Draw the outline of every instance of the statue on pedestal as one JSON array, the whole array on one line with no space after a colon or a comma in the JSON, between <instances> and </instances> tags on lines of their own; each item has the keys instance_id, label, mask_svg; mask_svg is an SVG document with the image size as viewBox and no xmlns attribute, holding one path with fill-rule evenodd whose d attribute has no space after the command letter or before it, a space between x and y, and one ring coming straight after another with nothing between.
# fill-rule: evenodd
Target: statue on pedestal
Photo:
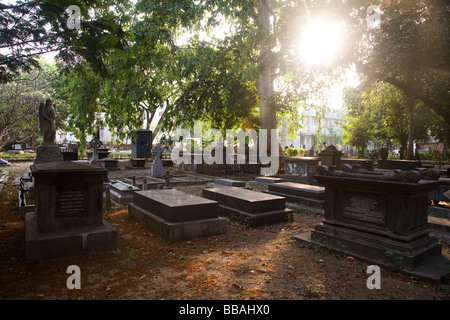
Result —
<instances>
[{"instance_id":1,"label":"statue on pedestal","mask_svg":"<svg viewBox=\"0 0 450 320\"><path fill-rule=\"evenodd\" d=\"M56 112L55 107L51 99L47 99L45 103L41 103L39 107L39 120L41 132L43 135L43 141L47 143L55 143L56 129L55 122L56 116Z\"/></svg>"}]
</instances>

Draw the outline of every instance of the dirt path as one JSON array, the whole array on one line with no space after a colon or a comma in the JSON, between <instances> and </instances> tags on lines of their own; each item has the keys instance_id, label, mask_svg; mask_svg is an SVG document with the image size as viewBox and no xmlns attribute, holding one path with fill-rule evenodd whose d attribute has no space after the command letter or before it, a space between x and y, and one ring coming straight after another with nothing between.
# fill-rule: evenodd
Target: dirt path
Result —
<instances>
[{"instance_id":1,"label":"dirt path","mask_svg":"<svg viewBox=\"0 0 450 320\"><path fill-rule=\"evenodd\" d=\"M24 220L18 218L18 187L11 185L15 177L19 176L28 169L30 162L10 165L10 178L2 193L0 200L0 288L0 299L81 299L85 300L102 299L133 299L168 300L191 299L195 300L238 299L294 300L311 299L359 299L363 300L378 299L425 300L450 299L448 283L440 286L381 269L381 290L369 290L366 285L368 265L352 258L303 244L293 240L293 236L301 232L311 230L323 217L308 211L295 211L293 221L268 227L248 229L232 221L228 221L228 230L226 235L197 239L169 244L146 230L141 226L128 218L126 206L115 205L104 217L118 232L118 250L113 252L27 264L24 262L25 236ZM78 265L81 270L81 290L69 290L65 284L69 275L65 272L70 265ZM201 191L199 186L183 187L182 191L199 195ZM443 253L450 257L449 245L443 243Z\"/></svg>"}]
</instances>

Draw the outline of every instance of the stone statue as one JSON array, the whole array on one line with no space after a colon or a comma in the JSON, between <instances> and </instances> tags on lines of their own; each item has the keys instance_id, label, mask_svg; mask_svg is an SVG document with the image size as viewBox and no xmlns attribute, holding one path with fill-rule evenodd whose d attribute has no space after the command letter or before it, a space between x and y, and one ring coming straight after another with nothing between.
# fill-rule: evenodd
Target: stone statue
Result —
<instances>
[{"instance_id":1,"label":"stone statue","mask_svg":"<svg viewBox=\"0 0 450 320\"><path fill-rule=\"evenodd\" d=\"M56 112L55 107L51 99L47 99L45 103L41 103L39 107L39 116L40 128L43 135L43 141L49 143L54 143L56 135L56 125L55 127Z\"/></svg>"}]
</instances>

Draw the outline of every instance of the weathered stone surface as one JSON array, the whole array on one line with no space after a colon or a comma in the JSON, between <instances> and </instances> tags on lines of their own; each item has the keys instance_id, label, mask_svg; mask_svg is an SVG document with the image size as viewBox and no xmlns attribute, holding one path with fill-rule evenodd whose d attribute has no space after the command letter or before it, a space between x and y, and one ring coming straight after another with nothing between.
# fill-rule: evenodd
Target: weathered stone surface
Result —
<instances>
[{"instance_id":1,"label":"weathered stone surface","mask_svg":"<svg viewBox=\"0 0 450 320\"><path fill-rule=\"evenodd\" d=\"M134 193L134 201L128 205L128 213L131 218L141 224L154 233L170 242L192 239L198 237L202 237L226 233L226 219L219 217L219 206L217 202L192 195L173 189L162 189L160 190L154 190L138 191Z\"/></svg>"},{"instance_id":2,"label":"weathered stone surface","mask_svg":"<svg viewBox=\"0 0 450 320\"><path fill-rule=\"evenodd\" d=\"M139 188L129 184L119 181L113 181L109 183L110 191L110 195L112 200L118 203L123 204L127 204L132 202L133 200L133 193L140 190Z\"/></svg>"},{"instance_id":3,"label":"weathered stone surface","mask_svg":"<svg viewBox=\"0 0 450 320\"><path fill-rule=\"evenodd\" d=\"M282 178L287 180L300 182L303 183L315 183L313 176L317 174L317 169L319 165L320 157L286 157L282 160L284 160L285 174L282 175Z\"/></svg>"},{"instance_id":4,"label":"weathered stone surface","mask_svg":"<svg viewBox=\"0 0 450 320\"><path fill-rule=\"evenodd\" d=\"M242 219L251 226L256 226L267 225L276 223L285 222L291 210L285 208L285 198L245 189L234 187L221 187L217 188L202 189L202 196L205 198L218 201L220 205L221 215Z\"/></svg>"},{"instance_id":5,"label":"weathered stone surface","mask_svg":"<svg viewBox=\"0 0 450 320\"><path fill-rule=\"evenodd\" d=\"M63 161L63 157L60 148L57 144L48 142L43 142L42 145L37 147L36 150L36 156L33 162L35 164L45 163L48 162Z\"/></svg>"},{"instance_id":6,"label":"weathered stone surface","mask_svg":"<svg viewBox=\"0 0 450 320\"><path fill-rule=\"evenodd\" d=\"M89 165L73 162L62 161L58 162L50 162L32 165L31 170L35 185L35 213L26 213L26 261L35 261L95 252L102 249L111 250L115 249L117 245L117 238L115 230L106 224L103 218L103 181L106 174L106 170Z\"/></svg>"},{"instance_id":7,"label":"weathered stone surface","mask_svg":"<svg viewBox=\"0 0 450 320\"><path fill-rule=\"evenodd\" d=\"M245 181L241 181L228 179L214 179L214 184L218 185L229 186L241 187L245 187L246 184Z\"/></svg>"},{"instance_id":8,"label":"weathered stone surface","mask_svg":"<svg viewBox=\"0 0 450 320\"><path fill-rule=\"evenodd\" d=\"M439 182L431 181L421 181L417 183L410 183L331 176L315 176L317 180L325 186L325 220L312 231L310 237L311 241L336 250L345 252L366 261L385 266L391 266L397 269L407 272L421 268L428 263L441 257L441 246L436 238L430 236L427 220L427 210L428 192L437 186ZM446 273L441 268L441 276ZM299 239L305 238L303 234Z\"/></svg>"},{"instance_id":9,"label":"weathered stone surface","mask_svg":"<svg viewBox=\"0 0 450 320\"><path fill-rule=\"evenodd\" d=\"M287 202L302 203L308 206L319 208L323 208L325 201L325 188L318 186L303 184L291 182L280 182L282 183L273 184L269 185L268 192L271 194L280 196L285 197Z\"/></svg>"}]
</instances>

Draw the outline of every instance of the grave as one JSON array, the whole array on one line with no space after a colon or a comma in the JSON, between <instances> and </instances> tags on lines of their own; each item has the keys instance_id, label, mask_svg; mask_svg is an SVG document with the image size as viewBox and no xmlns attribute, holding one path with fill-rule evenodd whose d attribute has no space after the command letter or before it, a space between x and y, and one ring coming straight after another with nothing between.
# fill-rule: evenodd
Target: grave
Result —
<instances>
[{"instance_id":1,"label":"grave","mask_svg":"<svg viewBox=\"0 0 450 320\"><path fill-rule=\"evenodd\" d=\"M341 168L341 158L343 153L336 148L335 146L331 145L324 150L320 152L321 165L324 165L329 167L333 167L338 169Z\"/></svg>"},{"instance_id":2,"label":"grave","mask_svg":"<svg viewBox=\"0 0 450 320\"><path fill-rule=\"evenodd\" d=\"M241 181L229 179L214 179L214 185L219 186L230 186L241 187L245 187L246 185L245 181Z\"/></svg>"},{"instance_id":3,"label":"grave","mask_svg":"<svg viewBox=\"0 0 450 320\"><path fill-rule=\"evenodd\" d=\"M59 162L35 164L30 167L35 183L35 212L25 214L26 242L26 261L30 262L86 254L96 253L115 250L117 246L117 231L103 220L103 181L107 171L103 169L89 165L72 162L59 161Z\"/></svg>"},{"instance_id":4,"label":"grave","mask_svg":"<svg viewBox=\"0 0 450 320\"><path fill-rule=\"evenodd\" d=\"M320 157L285 157L284 159L285 173L281 177L287 180L310 184L315 183L313 176L317 174L317 169L319 165Z\"/></svg>"},{"instance_id":5,"label":"grave","mask_svg":"<svg viewBox=\"0 0 450 320\"><path fill-rule=\"evenodd\" d=\"M450 271L450 262L441 253L441 245L435 237L430 236L430 231L427 221L428 193L437 187L440 182L428 180L421 180L421 175L418 171L403 172L399 170L393 173L379 174L372 174L340 171L321 166L318 171L319 175L315 177L319 182L325 186L325 219L312 232L297 235L296 239L312 243L349 254L364 261L425 279L437 281Z\"/></svg>"},{"instance_id":6,"label":"grave","mask_svg":"<svg viewBox=\"0 0 450 320\"><path fill-rule=\"evenodd\" d=\"M273 184L269 185L268 189L268 193L279 196L285 197L287 202L302 203L308 206L316 208L323 208L325 204L325 188L321 186L317 186L297 183L291 182L280 182L282 183Z\"/></svg>"},{"instance_id":7,"label":"grave","mask_svg":"<svg viewBox=\"0 0 450 320\"><path fill-rule=\"evenodd\" d=\"M152 130L138 129L134 131L137 138L132 141L131 150L131 157L134 158L144 158L144 159L152 157Z\"/></svg>"},{"instance_id":8,"label":"grave","mask_svg":"<svg viewBox=\"0 0 450 320\"><path fill-rule=\"evenodd\" d=\"M142 225L152 232L169 242L173 242L185 240L189 240L194 238L225 234L227 226L225 218L219 217L219 204L215 201L213 201L179 191L175 189L162 189L158 190L135 191L133 203L128 204L128 213L129 217Z\"/></svg>"},{"instance_id":9,"label":"grave","mask_svg":"<svg viewBox=\"0 0 450 320\"><path fill-rule=\"evenodd\" d=\"M164 169L163 165L161 161L161 156L164 150L158 143L152 150L152 152L155 156L153 163L151 167L151 176L156 178L160 178L163 177Z\"/></svg>"},{"instance_id":10,"label":"grave","mask_svg":"<svg viewBox=\"0 0 450 320\"><path fill-rule=\"evenodd\" d=\"M111 199L117 203L122 204L127 204L132 202L133 200L133 192L141 190L137 187L120 181L111 181L108 185L110 189L110 195Z\"/></svg>"},{"instance_id":11,"label":"grave","mask_svg":"<svg viewBox=\"0 0 450 320\"><path fill-rule=\"evenodd\" d=\"M370 159L355 159L345 158L341 158L340 163L341 167L346 164L348 164L352 166L353 167L358 167L362 169L365 169L369 171L374 171L374 161Z\"/></svg>"},{"instance_id":12,"label":"grave","mask_svg":"<svg viewBox=\"0 0 450 320\"><path fill-rule=\"evenodd\" d=\"M202 197L219 202L220 208L220 215L226 216L232 218L236 218L249 226L254 227L273 224L277 223L286 222L293 210L285 208L285 198L255 191L236 187L220 187L216 188L207 188L202 190Z\"/></svg>"},{"instance_id":13,"label":"grave","mask_svg":"<svg viewBox=\"0 0 450 320\"><path fill-rule=\"evenodd\" d=\"M118 161L117 159L106 157L108 158L105 158L101 159L102 167L107 170L110 171L117 171L121 169L118 166Z\"/></svg>"}]
</instances>

